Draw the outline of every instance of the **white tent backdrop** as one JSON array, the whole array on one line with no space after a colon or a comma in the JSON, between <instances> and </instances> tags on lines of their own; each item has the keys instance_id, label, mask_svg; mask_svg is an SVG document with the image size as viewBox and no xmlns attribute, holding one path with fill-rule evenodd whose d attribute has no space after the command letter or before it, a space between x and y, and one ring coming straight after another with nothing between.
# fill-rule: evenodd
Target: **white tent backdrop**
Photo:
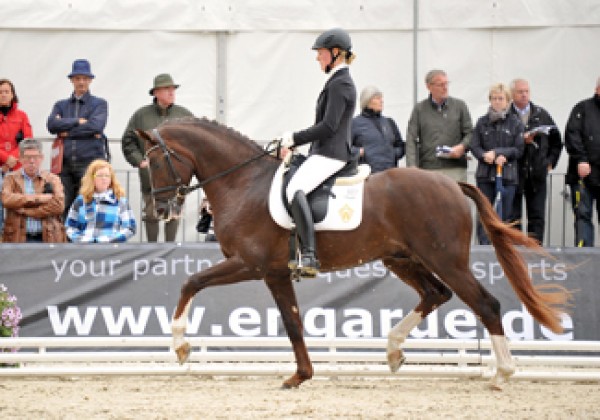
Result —
<instances>
[{"instance_id":1,"label":"white tent backdrop","mask_svg":"<svg viewBox=\"0 0 600 420\"><path fill-rule=\"evenodd\" d=\"M494 82L508 82L518 76L531 81L532 100L548 109L562 131L569 113L575 102L591 96L600 71L600 55L597 47L600 36L600 0L495 0L379 0L291 0L286 2L271 0L175 0L169 1L109 0L0 0L3 17L0 32L0 76L14 80L22 109L29 114L36 136L47 138L46 119L54 102L69 95L72 87L66 77L75 58L88 58L95 76L91 91L109 101L108 137L119 139L132 112L152 99L147 93L156 74L169 71L180 85L176 100L197 115L217 119L258 141L271 139L284 131L306 128L312 123L316 98L325 80L310 48L316 36L324 29L339 26L349 29L357 58L350 68L359 91L368 84L376 84L385 94L385 113L395 119L404 135L415 97L422 100L427 94L422 78L432 68L446 69L451 81L450 94L466 100L474 121L486 111L488 87ZM118 169L129 169L116 142L111 149ZM558 170L566 170L565 153Z\"/></svg>"}]
</instances>

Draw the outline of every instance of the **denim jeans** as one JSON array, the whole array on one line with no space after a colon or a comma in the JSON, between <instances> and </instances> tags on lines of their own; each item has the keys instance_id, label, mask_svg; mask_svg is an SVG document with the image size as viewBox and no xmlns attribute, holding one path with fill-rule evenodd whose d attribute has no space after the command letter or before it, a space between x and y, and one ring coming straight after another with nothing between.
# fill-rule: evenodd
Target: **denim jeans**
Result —
<instances>
[{"instance_id":1,"label":"denim jeans","mask_svg":"<svg viewBox=\"0 0 600 420\"><path fill-rule=\"evenodd\" d=\"M510 221L512 214L513 203L517 185L504 185L504 191L501 196L502 198L502 221ZM493 205L494 203L496 192L496 188L495 183L487 182L477 182L477 186ZM477 234L480 245L489 245L491 243L483 226L478 217L477 222Z\"/></svg>"},{"instance_id":2,"label":"denim jeans","mask_svg":"<svg viewBox=\"0 0 600 420\"><path fill-rule=\"evenodd\" d=\"M571 198L575 219L574 225L575 233L575 247L594 247L595 230L592 218L593 216L593 207L595 201L598 221L600 222L600 201L597 199L600 198L600 186L583 187L578 184L570 184L571 194Z\"/></svg>"}]
</instances>

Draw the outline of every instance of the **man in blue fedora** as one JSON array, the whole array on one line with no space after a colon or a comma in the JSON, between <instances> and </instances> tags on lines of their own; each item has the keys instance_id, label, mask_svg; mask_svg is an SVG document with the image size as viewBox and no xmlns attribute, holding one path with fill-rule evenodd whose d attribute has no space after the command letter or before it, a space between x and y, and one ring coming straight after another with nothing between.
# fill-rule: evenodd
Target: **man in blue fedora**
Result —
<instances>
[{"instance_id":1,"label":"man in blue fedora","mask_svg":"<svg viewBox=\"0 0 600 420\"><path fill-rule=\"evenodd\" d=\"M77 59L73 63L71 72L67 76L70 80L74 89L70 97L56 102L47 121L47 127L49 132L63 139L64 148L62 166L60 177L64 187L65 197L65 218L80 188L80 181L89 163L97 158L108 159L109 155L108 144L104 131L107 122L108 112L107 100L91 95L89 87L94 77L89 61L84 59Z\"/></svg>"}]
</instances>

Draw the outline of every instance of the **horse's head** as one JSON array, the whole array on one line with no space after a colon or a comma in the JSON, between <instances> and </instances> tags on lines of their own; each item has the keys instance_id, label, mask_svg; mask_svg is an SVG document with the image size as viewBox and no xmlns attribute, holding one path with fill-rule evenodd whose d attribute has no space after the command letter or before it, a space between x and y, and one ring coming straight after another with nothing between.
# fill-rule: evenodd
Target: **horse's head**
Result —
<instances>
[{"instance_id":1,"label":"horse's head","mask_svg":"<svg viewBox=\"0 0 600 420\"><path fill-rule=\"evenodd\" d=\"M148 162L148 168L150 176L152 198L155 203L155 207L158 217L164 220L168 220L181 217L183 203L186 195L189 191L188 185L194 173L193 166L165 142L157 128L149 132L141 131L136 131L137 135L145 141L145 158Z\"/></svg>"}]
</instances>

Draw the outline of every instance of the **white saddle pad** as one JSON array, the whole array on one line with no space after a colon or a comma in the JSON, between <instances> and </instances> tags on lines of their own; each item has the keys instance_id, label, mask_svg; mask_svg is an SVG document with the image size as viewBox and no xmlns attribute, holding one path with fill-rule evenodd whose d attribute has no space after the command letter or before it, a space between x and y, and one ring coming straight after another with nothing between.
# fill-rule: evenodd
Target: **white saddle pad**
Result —
<instances>
[{"instance_id":1,"label":"white saddle pad","mask_svg":"<svg viewBox=\"0 0 600 420\"><path fill-rule=\"evenodd\" d=\"M315 231L336 230L340 231L356 229L362 221L362 213L364 189L364 181L370 173L370 167L367 165L359 165L359 174L352 177L344 178L340 178L333 187L332 194L329 198L327 214L322 222L315 224ZM285 165L283 162L274 175L269 196L269 210L274 221L280 226L286 229L291 229L295 226L292 219L288 214L282 200L282 193L283 175L285 171Z\"/></svg>"}]
</instances>

